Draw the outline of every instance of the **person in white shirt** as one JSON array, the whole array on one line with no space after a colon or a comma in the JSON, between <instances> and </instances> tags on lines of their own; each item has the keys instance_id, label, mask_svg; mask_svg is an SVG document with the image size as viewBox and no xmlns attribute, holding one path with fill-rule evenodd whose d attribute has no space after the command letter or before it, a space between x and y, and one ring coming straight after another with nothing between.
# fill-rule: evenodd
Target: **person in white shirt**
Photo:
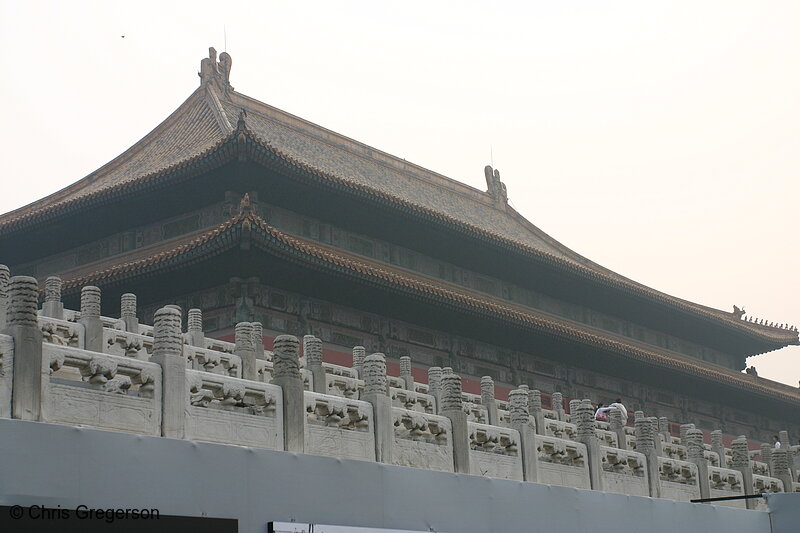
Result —
<instances>
[{"instance_id":1,"label":"person in white shirt","mask_svg":"<svg viewBox=\"0 0 800 533\"><path fill-rule=\"evenodd\" d=\"M780 449L781 447L781 443L778 436L774 434L773 439L773 445L775 449Z\"/></svg>"},{"instance_id":2,"label":"person in white shirt","mask_svg":"<svg viewBox=\"0 0 800 533\"><path fill-rule=\"evenodd\" d=\"M627 410L623 404L621 403L621 399L617 398L614 402L609 405L610 408L616 408L620 410L622 417L622 425L624 426L627 424L628 414Z\"/></svg>"}]
</instances>

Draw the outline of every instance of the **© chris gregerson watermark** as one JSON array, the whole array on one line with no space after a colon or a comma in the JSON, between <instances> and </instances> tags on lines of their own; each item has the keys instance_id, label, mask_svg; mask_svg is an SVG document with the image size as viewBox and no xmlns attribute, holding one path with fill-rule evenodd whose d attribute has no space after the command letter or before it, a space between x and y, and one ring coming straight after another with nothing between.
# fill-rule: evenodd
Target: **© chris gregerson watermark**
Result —
<instances>
[{"instance_id":1,"label":"\u00a9 chris gregerson watermark","mask_svg":"<svg viewBox=\"0 0 800 533\"><path fill-rule=\"evenodd\" d=\"M30 520L69 520L73 519L84 520L96 520L111 523L118 520L151 520L160 518L160 513L158 509L152 508L115 508L101 509L91 508L86 505L79 505L73 509L59 506L53 507L34 505L26 507L15 505L8 508L10 517L15 520L24 518Z\"/></svg>"}]
</instances>

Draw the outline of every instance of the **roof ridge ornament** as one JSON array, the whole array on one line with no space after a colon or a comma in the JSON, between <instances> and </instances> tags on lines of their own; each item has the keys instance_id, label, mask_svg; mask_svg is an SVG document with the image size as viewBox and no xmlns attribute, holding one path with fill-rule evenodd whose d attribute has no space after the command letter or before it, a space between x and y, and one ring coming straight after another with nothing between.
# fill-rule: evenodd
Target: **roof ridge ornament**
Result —
<instances>
[{"instance_id":1,"label":"roof ridge ornament","mask_svg":"<svg viewBox=\"0 0 800 533\"><path fill-rule=\"evenodd\" d=\"M504 209L508 201L507 190L505 185L500 179L500 174L498 170L489 165L487 165L484 170L487 186L487 191L494 201L496 207Z\"/></svg>"},{"instance_id":2,"label":"roof ridge ornament","mask_svg":"<svg viewBox=\"0 0 800 533\"><path fill-rule=\"evenodd\" d=\"M219 61L217 61L217 53L214 47L209 47L209 57L205 58L201 60L200 71L198 74L201 79L201 87L210 83L215 83L225 96L234 89L230 83L230 74L232 66L232 57L226 52L219 54Z\"/></svg>"}]
</instances>

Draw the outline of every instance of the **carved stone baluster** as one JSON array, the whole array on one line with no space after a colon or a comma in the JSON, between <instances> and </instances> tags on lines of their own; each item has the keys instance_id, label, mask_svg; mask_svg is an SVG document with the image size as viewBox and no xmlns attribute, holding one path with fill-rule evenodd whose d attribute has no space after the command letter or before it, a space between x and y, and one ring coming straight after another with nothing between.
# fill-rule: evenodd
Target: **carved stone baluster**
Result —
<instances>
[{"instance_id":1,"label":"carved stone baluster","mask_svg":"<svg viewBox=\"0 0 800 533\"><path fill-rule=\"evenodd\" d=\"M187 399L186 378L186 363L183 354L183 346L181 330L181 312L173 308L164 307L156 311L154 318L153 341L153 353L149 360L158 364L162 367L162 385L163 389L162 400L162 434L166 437L182 439L185 435L185 411Z\"/></svg>"},{"instance_id":2,"label":"carved stone baluster","mask_svg":"<svg viewBox=\"0 0 800 533\"><path fill-rule=\"evenodd\" d=\"M771 445L767 443L762 443L760 447L761 449L761 461L765 463L771 475L774 477L774 475L772 472L772 449L773 449Z\"/></svg>"},{"instance_id":3,"label":"carved stone baluster","mask_svg":"<svg viewBox=\"0 0 800 533\"><path fill-rule=\"evenodd\" d=\"M274 340L273 355L273 374L272 383L281 387L283 391L284 429L284 445L286 451L304 452L304 445L305 410L303 381L300 371L298 354L299 350L299 341L295 336L287 335L280 335Z\"/></svg>"},{"instance_id":4,"label":"carved stone baluster","mask_svg":"<svg viewBox=\"0 0 800 533\"><path fill-rule=\"evenodd\" d=\"M103 325L100 318L101 314L101 292L99 288L94 286L84 286L81 291L80 304L81 317L79 322L84 326L84 349L97 352L103 352Z\"/></svg>"},{"instance_id":5,"label":"carved stone baluster","mask_svg":"<svg viewBox=\"0 0 800 533\"><path fill-rule=\"evenodd\" d=\"M429 367L428 372L428 378L429 394L433 396L435 402L434 413L440 414L441 406L441 395L442 391L441 386L442 372L442 368L435 366L433 367Z\"/></svg>"},{"instance_id":6,"label":"carved stone baluster","mask_svg":"<svg viewBox=\"0 0 800 533\"><path fill-rule=\"evenodd\" d=\"M646 459L650 493L650 497L661 497L659 469L658 457L655 448L653 426L650 420L642 416L635 420L636 451L642 453Z\"/></svg>"},{"instance_id":7,"label":"carved stone baluster","mask_svg":"<svg viewBox=\"0 0 800 533\"><path fill-rule=\"evenodd\" d=\"M686 433L686 441L688 461L692 462L697 466L699 487L700 487L701 498L710 498L710 490L708 464L704 456L703 433L700 429L688 429Z\"/></svg>"},{"instance_id":8,"label":"carved stone baluster","mask_svg":"<svg viewBox=\"0 0 800 533\"><path fill-rule=\"evenodd\" d=\"M493 379L489 376L483 376L480 383L481 391L481 404L487 411L488 424L499 426L499 421L498 410L495 395L495 387Z\"/></svg>"},{"instance_id":9,"label":"carved stone baluster","mask_svg":"<svg viewBox=\"0 0 800 533\"><path fill-rule=\"evenodd\" d=\"M784 492L793 492L793 480L790 469L789 462L789 457L790 453L788 449L784 448L772 449L772 463L771 468L772 476L781 480L784 486ZM788 441L786 445L788 448Z\"/></svg>"},{"instance_id":10,"label":"carved stone baluster","mask_svg":"<svg viewBox=\"0 0 800 533\"><path fill-rule=\"evenodd\" d=\"M521 441L520 446L520 451L522 456L523 470L523 480L531 482L537 482L538 478L538 455L536 443L536 435L534 423L528 411L529 395L529 391L525 389L519 388L509 392L509 407L511 422L511 428L519 432Z\"/></svg>"},{"instance_id":11,"label":"carved stone baluster","mask_svg":"<svg viewBox=\"0 0 800 533\"><path fill-rule=\"evenodd\" d=\"M62 280L56 276L50 276L45 281L45 297L42 308L42 312L43 316L62 320L64 315L64 308L61 300Z\"/></svg>"},{"instance_id":12,"label":"carved stone baluster","mask_svg":"<svg viewBox=\"0 0 800 533\"><path fill-rule=\"evenodd\" d=\"M534 419L537 434L541 435L545 435L546 431L544 423L544 416L541 398L541 391L534 389L529 391L529 412Z\"/></svg>"},{"instance_id":13,"label":"carved stone baluster","mask_svg":"<svg viewBox=\"0 0 800 533\"><path fill-rule=\"evenodd\" d=\"M356 370L357 378L364 379L363 372L364 363L366 355L366 351L364 346L355 346L352 350L352 367Z\"/></svg>"},{"instance_id":14,"label":"carved stone baluster","mask_svg":"<svg viewBox=\"0 0 800 533\"><path fill-rule=\"evenodd\" d=\"M256 359L261 360L267 360L266 354L264 349L263 336L263 327L261 322L252 322L252 341L255 352Z\"/></svg>"},{"instance_id":15,"label":"carved stone baluster","mask_svg":"<svg viewBox=\"0 0 800 533\"><path fill-rule=\"evenodd\" d=\"M787 430L780 430L779 433L779 439L782 444L783 449L788 451L791 444ZM798 481L795 479L794 460L794 453L788 453L787 458L788 458L789 470L793 480Z\"/></svg>"},{"instance_id":16,"label":"carved stone baluster","mask_svg":"<svg viewBox=\"0 0 800 533\"><path fill-rule=\"evenodd\" d=\"M556 414L558 421L565 421L565 416L563 396L561 392L554 392L551 396L551 401L552 407Z\"/></svg>"},{"instance_id":17,"label":"carved stone baluster","mask_svg":"<svg viewBox=\"0 0 800 533\"><path fill-rule=\"evenodd\" d=\"M712 451L717 454L719 458L718 463L721 468L727 468L726 464L727 460L726 458L722 435L722 430L715 430L710 433Z\"/></svg>"},{"instance_id":18,"label":"carved stone baluster","mask_svg":"<svg viewBox=\"0 0 800 533\"><path fill-rule=\"evenodd\" d=\"M680 429L680 435L681 445L687 446L686 438L689 430L691 429L695 429L695 424L681 424Z\"/></svg>"},{"instance_id":19,"label":"carved stone baluster","mask_svg":"<svg viewBox=\"0 0 800 533\"><path fill-rule=\"evenodd\" d=\"M385 463L391 463L394 443L394 430L391 400L387 394L387 375L385 355L381 353L374 353L364 359L363 372L365 384L363 400L369 402L373 407L373 419L375 434L375 442L376 460Z\"/></svg>"},{"instance_id":20,"label":"carved stone baluster","mask_svg":"<svg viewBox=\"0 0 800 533\"><path fill-rule=\"evenodd\" d=\"M256 362L256 355L253 346L253 331L252 324L248 322L238 322L235 327L235 346L234 353L240 357L242 362L242 378L244 379L256 381L258 378Z\"/></svg>"},{"instance_id":21,"label":"carved stone baluster","mask_svg":"<svg viewBox=\"0 0 800 533\"><path fill-rule=\"evenodd\" d=\"M410 356L400 356L400 377L403 381L406 390L415 391L414 380L412 374L412 361Z\"/></svg>"},{"instance_id":22,"label":"carved stone baluster","mask_svg":"<svg viewBox=\"0 0 800 533\"><path fill-rule=\"evenodd\" d=\"M624 426L622 420L622 411L615 407L608 410L609 418L609 422L610 430L614 432L617 436L617 441L619 449L627 450L627 438L624 430Z\"/></svg>"},{"instance_id":23,"label":"carved stone baluster","mask_svg":"<svg viewBox=\"0 0 800 533\"><path fill-rule=\"evenodd\" d=\"M126 293L121 295L121 319L125 326L125 331L137 334L139 333L139 323L137 315L137 298L135 294L131 293Z\"/></svg>"},{"instance_id":24,"label":"carved stone baluster","mask_svg":"<svg viewBox=\"0 0 800 533\"><path fill-rule=\"evenodd\" d=\"M456 473L470 474L469 455L469 437L467 415L464 411L463 406L461 378L450 371L442 376L442 391L441 414L451 420L453 443L454 469Z\"/></svg>"},{"instance_id":25,"label":"carved stone baluster","mask_svg":"<svg viewBox=\"0 0 800 533\"><path fill-rule=\"evenodd\" d=\"M663 444L659 434L659 422L657 417L647 417L653 427L652 426L652 431L654 438L654 448L655 446L657 456L661 457L664 456Z\"/></svg>"},{"instance_id":26,"label":"carved stone baluster","mask_svg":"<svg viewBox=\"0 0 800 533\"><path fill-rule=\"evenodd\" d=\"M671 444L671 435L669 429L669 421L667 417L658 417L658 426L659 432L664 438L663 442L666 444Z\"/></svg>"},{"instance_id":27,"label":"carved stone baluster","mask_svg":"<svg viewBox=\"0 0 800 533\"><path fill-rule=\"evenodd\" d=\"M574 410L572 400L570 403L572 419L577 427L576 441L580 442L586 445L591 486L592 490L603 490L602 477L602 458L600 454L600 444L597 437L594 416L594 409L589 399L585 399L576 403Z\"/></svg>"},{"instance_id":28,"label":"carved stone baluster","mask_svg":"<svg viewBox=\"0 0 800 533\"><path fill-rule=\"evenodd\" d=\"M306 368L311 371L313 379L313 390L318 393L327 394L327 381L324 368L322 364L322 340L312 335L305 335L303 338L303 350L306 360Z\"/></svg>"},{"instance_id":29,"label":"carved stone baluster","mask_svg":"<svg viewBox=\"0 0 800 533\"><path fill-rule=\"evenodd\" d=\"M205 348L205 341L203 327L203 318L201 309L193 308L188 310L187 329L188 344L195 347Z\"/></svg>"},{"instance_id":30,"label":"carved stone baluster","mask_svg":"<svg viewBox=\"0 0 800 533\"><path fill-rule=\"evenodd\" d=\"M7 265L0 264L0 331L4 331L7 325L7 312L9 293L10 270Z\"/></svg>"},{"instance_id":31,"label":"carved stone baluster","mask_svg":"<svg viewBox=\"0 0 800 533\"><path fill-rule=\"evenodd\" d=\"M749 451L747 438L743 435L733 440L731 447L732 451L731 463L730 468L737 470L742 473L744 490L746 495L754 495L753 478L753 473L749 457ZM748 509L755 509L756 503L752 498L745 500Z\"/></svg>"},{"instance_id":32,"label":"carved stone baluster","mask_svg":"<svg viewBox=\"0 0 800 533\"><path fill-rule=\"evenodd\" d=\"M26 276L15 276L10 278L8 294L7 325L4 332L12 337L14 342L14 361L12 391L12 414L13 418L31 421L38 421L42 419L43 396L42 385L43 360L42 347L42 333L38 325L37 311L38 307L38 283L35 278Z\"/></svg>"}]
</instances>

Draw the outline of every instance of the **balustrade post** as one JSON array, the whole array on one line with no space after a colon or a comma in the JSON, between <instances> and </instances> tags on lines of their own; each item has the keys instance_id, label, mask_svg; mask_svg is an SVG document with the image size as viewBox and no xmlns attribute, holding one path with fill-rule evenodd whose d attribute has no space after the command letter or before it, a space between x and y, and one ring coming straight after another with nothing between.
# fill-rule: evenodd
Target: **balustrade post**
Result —
<instances>
[{"instance_id":1,"label":"balustrade post","mask_svg":"<svg viewBox=\"0 0 800 533\"><path fill-rule=\"evenodd\" d=\"M429 388L428 392L434 399L435 404L434 407L434 413L440 414L441 408L441 391L442 368L437 366L429 367L428 372L428 384Z\"/></svg>"},{"instance_id":2,"label":"balustrade post","mask_svg":"<svg viewBox=\"0 0 800 533\"><path fill-rule=\"evenodd\" d=\"M562 393L558 392L554 392L551 396L551 401L552 409L555 411L557 419L560 421L565 421L565 417L564 402Z\"/></svg>"},{"instance_id":3,"label":"balustrade post","mask_svg":"<svg viewBox=\"0 0 800 533\"><path fill-rule=\"evenodd\" d=\"M749 450L747 438L743 435L733 440L732 445L731 469L737 470L742 473L744 491L745 495L754 495L753 478L753 472L749 457ZM752 498L745 500L748 509L756 509L756 503Z\"/></svg>"},{"instance_id":4,"label":"balustrade post","mask_svg":"<svg viewBox=\"0 0 800 533\"><path fill-rule=\"evenodd\" d=\"M100 318L101 314L101 292L100 288L93 286L84 286L81 291L80 304L80 310L81 316L79 321L84 327L84 348L89 351L100 352L104 352L103 339L103 325Z\"/></svg>"},{"instance_id":5,"label":"balustrade post","mask_svg":"<svg viewBox=\"0 0 800 533\"><path fill-rule=\"evenodd\" d=\"M791 444L787 430L780 430L779 433L779 439L782 445L782 449L787 450L787 457L789 468L790 473L794 481L797 481L796 476L794 462L794 454L790 452Z\"/></svg>"},{"instance_id":6,"label":"balustrade post","mask_svg":"<svg viewBox=\"0 0 800 533\"><path fill-rule=\"evenodd\" d=\"M542 406L541 393L539 390L534 389L529 391L529 413L534 418L536 433L540 435L546 435L546 429L544 423L544 415Z\"/></svg>"},{"instance_id":7,"label":"balustrade post","mask_svg":"<svg viewBox=\"0 0 800 533\"><path fill-rule=\"evenodd\" d=\"M242 379L257 381L258 377L256 362L256 355L253 346L253 331L252 324L248 322L238 322L235 327L235 344L234 353L239 356L242 362Z\"/></svg>"},{"instance_id":8,"label":"balustrade post","mask_svg":"<svg viewBox=\"0 0 800 533\"><path fill-rule=\"evenodd\" d=\"M721 468L727 468L727 459L725 453L725 448L724 448L722 432L721 430L715 430L710 433L711 439L711 443L712 451L717 454L719 458L718 463Z\"/></svg>"},{"instance_id":9,"label":"balustrade post","mask_svg":"<svg viewBox=\"0 0 800 533\"><path fill-rule=\"evenodd\" d=\"M488 424L499 426L499 421L498 410L495 395L495 387L493 379L489 376L483 376L480 383L481 391L481 403L487 411Z\"/></svg>"},{"instance_id":10,"label":"balustrade post","mask_svg":"<svg viewBox=\"0 0 800 533\"><path fill-rule=\"evenodd\" d=\"M139 333L139 321L137 315L137 298L135 294L131 293L126 293L121 295L121 319L125 326L125 331L137 334Z\"/></svg>"},{"instance_id":11,"label":"balustrade post","mask_svg":"<svg viewBox=\"0 0 800 533\"><path fill-rule=\"evenodd\" d=\"M464 411L463 406L461 378L452 372L442 374L442 391L441 414L451 420L454 463L455 473L470 474L469 453L469 437L467 415Z\"/></svg>"},{"instance_id":12,"label":"balustrade post","mask_svg":"<svg viewBox=\"0 0 800 533\"><path fill-rule=\"evenodd\" d=\"M383 463L391 463L393 456L394 430L391 400L387 394L387 375L385 355L381 353L374 353L365 358L363 368L365 387L362 399L370 403L373 408L373 420L375 435L375 442L376 460Z\"/></svg>"},{"instance_id":13,"label":"balustrade post","mask_svg":"<svg viewBox=\"0 0 800 533\"><path fill-rule=\"evenodd\" d=\"M781 480L784 486L784 492L793 492L793 480L790 469L789 460L790 451L784 447L780 449L773 449L772 454L772 463L771 468L772 476ZM788 443L786 445L788 449Z\"/></svg>"},{"instance_id":14,"label":"balustrade post","mask_svg":"<svg viewBox=\"0 0 800 533\"><path fill-rule=\"evenodd\" d=\"M509 392L509 407L511 422L511 428L519 432L520 436L520 452L522 457L523 471L523 480L530 482L538 482L538 455L535 426L528 409L529 395L529 391L524 389L519 388Z\"/></svg>"},{"instance_id":15,"label":"balustrade post","mask_svg":"<svg viewBox=\"0 0 800 533\"><path fill-rule=\"evenodd\" d=\"M42 341L42 333L38 323L38 283L35 278L26 276L15 276L10 278L8 294L7 325L4 332L12 337L14 345L12 389L12 418L38 422L42 419L43 397L43 382L47 369L43 363Z\"/></svg>"},{"instance_id":16,"label":"balustrade post","mask_svg":"<svg viewBox=\"0 0 800 533\"><path fill-rule=\"evenodd\" d=\"M686 434L686 443L688 460L696 465L701 498L709 498L710 494L709 471L707 462L704 455L703 432L698 429L689 429Z\"/></svg>"},{"instance_id":17,"label":"balustrade post","mask_svg":"<svg viewBox=\"0 0 800 533\"><path fill-rule=\"evenodd\" d=\"M763 443L760 445L761 453L761 461L767 465L768 471L771 473L769 474L774 476L772 472L772 449L773 449L771 445L767 443Z\"/></svg>"},{"instance_id":18,"label":"balustrade post","mask_svg":"<svg viewBox=\"0 0 800 533\"><path fill-rule=\"evenodd\" d=\"M159 364L162 370L162 436L167 437L181 439L185 438L185 413L187 402L186 363L183 353L183 342L181 330L181 313L177 309L164 307L156 311L154 318L153 338L153 351L150 361Z\"/></svg>"},{"instance_id":19,"label":"balustrade post","mask_svg":"<svg viewBox=\"0 0 800 533\"><path fill-rule=\"evenodd\" d=\"M252 322L252 342L255 353L256 360L267 360L263 340L263 327L261 322Z\"/></svg>"},{"instance_id":20,"label":"balustrade post","mask_svg":"<svg viewBox=\"0 0 800 533\"><path fill-rule=\"evenodd\" d=\"M645 456L649 482L649 493L651 497L661 497L659 467L658 458L655 447L653 425L646 417L640 415L635 421L636 451L641 453Z\"/></svg>"},{"instance_id":21,"label":"balustrade post","mask_svg":"<svg viewBox=\"0 0 800 533\"><path fill-rule=\"evenodd\" d=\"M7 322L7 311L9 295L8 293L9 289L10 271L8 266L0 264L0 331L6 330Z\"/></svg>"},{"instance_id":22,"label":"balustrade post","mask_svg":"<svg viewBox=\"0 0 800 533\"><path fill-rule=\"evenodd\" d=\"M570 402L572 422L577 425L577 430L576 441L583 443L586 446L591 487L594 490L603 490L602 477L602 458L600 452L600 444L596 432L594 417L594 409L589 399L585 399L576 403L573 411L573 401Z\"/></svg>"},{"instance_id":23,"label":"balustrade post","mask_svg":"<svg viewBox=\"0 0 800 533\"><path fill-rule=\"evenodd\" d=\"M42 315L46 317L54 318L59 320L63 320L64 314L64 307L61 299L62 285L62 280L56 276L49 276L45 282L45 297L42 308Z\"/></svg>"},{"instance_id":24,"label":"balustrade post","mask_svg":"<svg viewBox=\"0 0 800 533\"><path fill-rule=\"evenodd\" d=\"M366 355L366 351L364 346L355 346L352 350L352 366L356 371L357 377L363 380L363 369Z\"/></svg>"},{"instance_id":25,"label":"balustrade post","mask_svg":"<svg viewBox=\"0 0 800 533\"><path fill-rule=\"evenodd\" d=\"M412 373L412 361L410 356L400 356L400 377L403 381L405 390L414 391L415 389L414 379Z\"/></svg>"},{"instance_id":26,"label":"balustrade post","mask_svg":"<svg viewBox=\"0 0 800 533\"><path fill-rule=\"evenodd\" d=\"M303 338L303 350L305 357L307 369L312 373L313 381L313 391L318 393L327 394L327 380L325 371L322 362L322 340L312 335L305 335Z\"/></svg>"},{"instance_id":27,"label":"balustrade post","mask_svg":"<svg viewBox=\"0 0 800 533\"><path fill-rule=\"evenodd\" d=\"M300 371L298 352L299 352L299 340L293 335L281 335L275 338L273 353L273 376L271 382L276 385L281 387L283 393L284 435L285 451L304 452L305 419L306 419L303 381Z\"/></svg>"},{"instance_id":28,"label":"balustrade post","mask_svg":"<svg viewBox=\"0 0 800 533\"><path fill-rule=\"evenodd\" d=\"M668 445L671 444L671 435L669 429L669 421L667 417L658 417L658 429L659 433L663 436L663 442Z\"/></svg>"},{"instance_id":29,"label":"balustrade post","mask_svg":"<svg viewBox=\"0 0 800 533\"><path fill-rule=\"evenodd\" d=\"M192 346L201 348L205 348L205 338L203 328L203 318L201 309L193 308L188 310L187 329L188 344Z\"/></svg>"}]
</instances>

